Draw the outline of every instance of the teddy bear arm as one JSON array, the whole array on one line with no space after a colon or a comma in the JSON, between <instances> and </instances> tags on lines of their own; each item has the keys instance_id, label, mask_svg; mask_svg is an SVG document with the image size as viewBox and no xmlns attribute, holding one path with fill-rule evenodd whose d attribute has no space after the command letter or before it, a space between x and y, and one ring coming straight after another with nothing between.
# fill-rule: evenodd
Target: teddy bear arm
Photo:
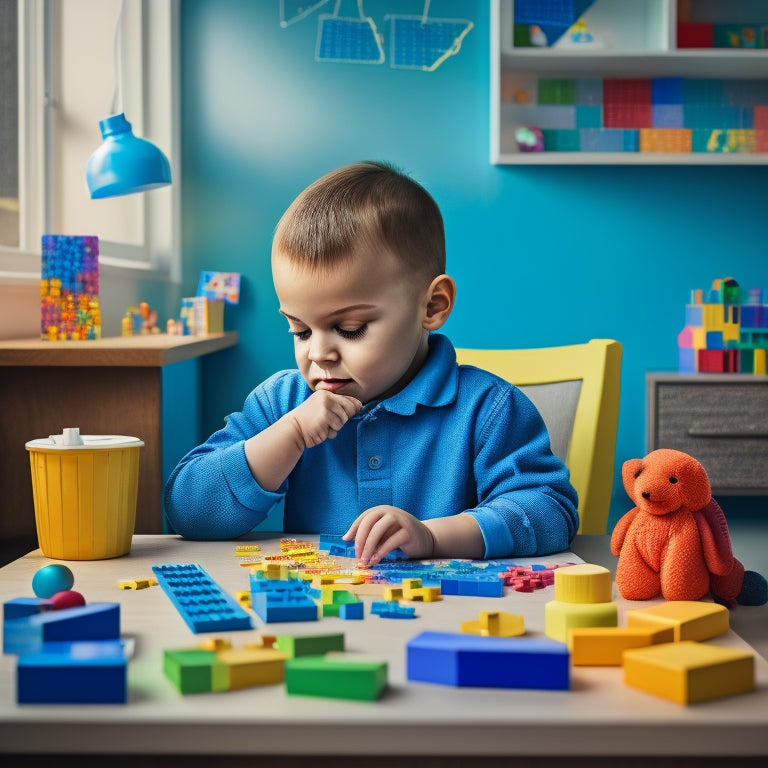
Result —
<instances>
[{"instance_id":1,"label":"teddy bear arm","mask_svg":"<svg viewBox=\"0 0 768 768\"><path fill-rule=\"evenodd\" d=\"M620 518L613 530L610 542L610 549L612 554L616 556L620 554L627 532L633 520L639 512L639 508L635 507Z\"/></svg>"},{"instance_id":2,"label":"teddy bear arm","mask_svg":"<svg viewBox=\"0 0 768 768\"><path fill-rule=\"evenodd\" d=\"M707 567L711 573L722 576L729 574L733 568L734 560L729 547L719 546L715 533L712 529L707 518L700 512L694 512L693 516L698 528L702 551Z\"/></svg>"}]
</instances>

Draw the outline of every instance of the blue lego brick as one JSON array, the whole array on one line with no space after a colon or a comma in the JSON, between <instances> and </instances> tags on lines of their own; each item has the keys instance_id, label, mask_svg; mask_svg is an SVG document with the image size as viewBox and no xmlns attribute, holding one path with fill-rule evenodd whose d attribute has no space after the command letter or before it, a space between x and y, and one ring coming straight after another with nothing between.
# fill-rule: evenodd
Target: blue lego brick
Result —
<instances>
[{"instance_id":1,"label":"blue lego brick","mask_svg":"<svg viewBox=\"0 0 768 768\"><path fill-rule=\"evenodd\" d=\"M355 558L355 546L354 541L345 541L339 536L327 534L322 534L319 540L318 549L322 551L328 551L329 555L342 557ZM391 562L405 560L410 558L398 548L387 554L381 562Z\"/></svg>"},{"instance_id":2,"label":"blue lego brick","mask_svg":"<svg viewBox=\"0 0 768 768\"><path fill-rule=\"evenodd\" d=\"M373 601L371 605L371 613L382 618L405 619L411 619L415 618L415 607L407 606L400 606L397 601Z\"/></svg>"},{"instance_id":3,"label":"blue lego brick","mask_svg":"<svg viewBox=\"0 0 768 768\"><path fill-rule=\"evenodd\" d=\"M96 640L107 640L120 638L120 607L118 603L91 603L83 606L46 612L4 621L3 644L3 652L17 654L40 653L44 643L61 641Z\"/></svg>"},{"instance_id":4,"label":"blue lego brick","mask_svg":"<svg viewBox=\"0 0 768 768\"><path fill-rule=\"evenodd\" d=\"M570 687L569 673L570 657L565 644L550 639L484 637L476 635L430 632L423 632L408 642L406 649L407 675L408 680L464 687L508 688L566 690Z\"/></svg>"},{"instance_id":5,"label":"blue lego brick","mask_svg":"<svg viewBox=\"0 0 768 768\"><path fill-rule=\"evenodd\" d=\"M234 598L221 589L201 566L192 563L156 565L152 567L158 582L172 602L183 619L194 633L253 629L251 618Z\"/></svg>"},{"instance_id":6,"label":"blue lego brick","mask_svg":"<svg viewBox=\"0 0 768 768\"><path fill-rule=\"evenodd\" d=\"M123 642L118 639L93 642L82 641L45 643L39 652L20 656L17 665L17 700L19 704L118 704L127 702L127 668L128 660Z\"/></svg>"},{"instance_id":7,"label":"blue lego brick","mask_svg":"<svg viewBox=\"0 0 768 768\"><path fill-rule=\"evenodd\" d=\"M621 129L605 128L584 128L579 131L580 137L580 151L585 152L619 152L626 151L624 145L624 135L625 131Z\"/></svg>"},{"instance_id":8,"label":"blue lego brick","mask_svg":"<svg viewBox=\"0 0 768 768\"><path fill-rule=\"evenodd\" d=\"M252 593L252 609L265 623L307 621L318 621L318 605L303 592L258 591Z\"/></svg>"},{"instance_id":9,"label":"blue lego brick","mask_svg":"<svg viewBox=\"0 0 768 768\"><path fill-rule=\"evenodd\" d=\"M364 618L364 603L360 600L359 602L340 604L338 615L340 619L351 620L358 620Z\"/></svg>"},{"instance_id":10,"label":"blue lego brick","mask_svg":"<svg viewBox=\"0 0 768 768\"><path fill-rule=\"evenodd\" d=\"M698 369L697 366L697 350L695 349L678 347L678 371L681 373L696 373Z\"/></svg>"},{"instance_id":11,"label":"blue lego brick","mask_svg":"<svg viewBox=\"0 0 768 768\"><path fill-rule=\"evenodd\" d=\"M684 98L684 93L683 78L671 77L669 78L653 78L651 81L651 99L653 105L681 105Z\"/></svg>"},{"instance_id":12,"label":"blue lego brick","mask_svg":"<svg viewBox=\"0 0 768 768\"><path fill-rule=\"evenodd\" d=\"M578 128L600 128L602 125L602 107L591 105L578 105L576 108L576 119Z\"/></svg>"},{"instance_id":13,"label":"blue lego brick","mask_svg":"<svg viewBox=\"0 0 768 768\"><path fill-rule=\"evenodd\" d=\"M6 601L3 606L3 621L11 620L41 613L51 608L53 604L50 599L39 598L35 597L22 597Z\"/></svg>"}]
</instances>

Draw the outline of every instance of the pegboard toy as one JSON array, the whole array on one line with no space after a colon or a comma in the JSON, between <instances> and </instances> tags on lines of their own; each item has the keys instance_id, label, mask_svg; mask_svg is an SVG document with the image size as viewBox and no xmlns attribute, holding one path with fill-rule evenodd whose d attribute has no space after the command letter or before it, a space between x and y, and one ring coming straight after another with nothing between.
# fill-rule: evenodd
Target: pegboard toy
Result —
<instances>
[{"instance_id":1,"label":"pegboard toy","mask_svg":"<svg viewBox=\"0 0 768 768\"><path fill-rule=\"evenodd\" d=\"M575 627L617 626L618 616L616 603L612 601L612 586L610 570L600 566L584 563L556 570L554 580L555 598L545 604L545 634L549 637L562 642L567 642L569 630Z\"/></svg>"},{"instance_id":2,"label":"pegboard toy","mask_svg":"<svg viewBox=\"0 0 768 768\"><path fill-rule=\"evenodd\" d=\"M656 606L629 610L625 613L628 628L648 627L657 628L669 628L673 630L675 642L686 641L704 641L726 633L729 629L729 613L726 607L716 603L682 600L666 602Z\"/></svg>"},{"instance_id":3,"label":"pegboard toy","mask_svg":"<svg viewBox=\"0 0 768 768\"><path fill-rule=\"evenodd\" d=\"M88 340L101 338L101 319L99 303L98 237L90 236L42 235L41 293L41 339L46 340Z\"/></svg>"},{"instance_id":4,"label":"pegboard toy","mask_svg":"<svg viewBox=\"0 0 768 768\"><path fill-rule=\"evenodd\" d=\"M569 689L569 655L565 644L545 639L484 637L475 635L432 632L424 632L409 641L406 648L407 680L455 686L564 690Z\"/></svg>"},{"instance_id":5,"label":"pegboard toy","mask_svg":"<svg viewBox=\"0 0 768 768\"><path fill-rule=\"evenodd\" d=\"M567 643L571 658L571 664L575 666L621 666L623 662L623 654L625 650L674 641L674 632L671 627L663 628L648 626L650 627L577 627L569 630Z\"/></svg>"},{"instance_id":6,"label":"pegboard toy","mask_svg":"<svg viewBox=\"0 0 768 768\"><path fill-rule=\"evenodd\" d=\"M195 563L154 565L152 569L160 585L190 629L195 633L253 629L251 618L239 604L216 584L202 567Z\"/></svg>"},{"instance_id":7,"label":"pegboard toy","mask_svg":"<svg viewBox=\"0 0 768 768\"><path fill-rule=\"evenodd\" d=\"M647 648L629 650L624 653L624 683L629 686L683 705L693 704L727 696L749 692L754 689L754 655L747 651L690 641L652 645Z\"/></svg>"},{"instance_id":8,"label":"pegboard toy","mask_svg":"<svg viewBox=\"0 0 768 768\"><path fill-rule=\"evenodd\" d=\"M511 637L525 635L525 629L524 616L500 611L480 611L479 620L464 621L461 625L461 633L500 637Z\"/></svg>"},{"instance_id":9,"label":"pegboard toy","mask_svg":"<svg viewBox=\"0 0 768 768\"><path fill-rule=\"evenodd\" d=\"M285 663L285 676L286 690L289 695L304 695L356 700L374 701L380 697L388 686L388 666L386 661L359 660L351 656L334 654L326 656L306 656L290 659Z\"/></svg>"},{"instance_id":10,"label":"pegboard toy","mask_svg":"<svg viewBox=\"0 0 768 768\"><path fill-rule=\"evenodd\" d=\"M736 280L729 277L714 280L710 290L694 289L685 311L685 325L678 335L679 369L681 373L714 372L766 374L766 357L768 350L768 289L742 289Z\"/></svg>"},{"instance_id":11,"label":"pegboard toy","mask_svg":"<svg viewBox=\"0 0 768 768\"><path fill-rule=\"evenodd\" d=\"M17 700L19 704L119 704L127 702L128 695L127 676L128 654L124 643L118 639L95 642L82 641L45 643L39 651L19 656L17 664Z\"/></svg>"}]
</instances>

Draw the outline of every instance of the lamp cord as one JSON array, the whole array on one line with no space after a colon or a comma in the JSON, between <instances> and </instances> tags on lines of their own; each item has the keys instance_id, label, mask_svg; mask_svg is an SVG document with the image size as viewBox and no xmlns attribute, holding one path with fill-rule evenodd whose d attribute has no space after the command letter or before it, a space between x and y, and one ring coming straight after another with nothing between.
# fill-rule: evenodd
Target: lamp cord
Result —
<instances>
[{"instance_id":1,"label":"lamp cord","mask_svg":"<svg viewBox=\"0 0 768 768\"><path fill-rule=\"evenodd\" d=\"M122 22L125 5L125 0L121 0L121 5L115 29L113 48L114 58L115 84L111 109L111 114L115 115L123 112L122 93Z\"/></svg>"}]
</instances>

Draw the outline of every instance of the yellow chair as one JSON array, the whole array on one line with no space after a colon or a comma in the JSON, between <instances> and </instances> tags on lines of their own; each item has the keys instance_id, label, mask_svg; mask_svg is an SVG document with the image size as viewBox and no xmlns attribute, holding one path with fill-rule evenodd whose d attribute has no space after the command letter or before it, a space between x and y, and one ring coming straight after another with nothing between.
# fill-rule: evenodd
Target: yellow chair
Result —
<instances>
[{"instance_id":1,"label":"yellow chair","mask_svg":"<svg viewBox=\"0 0 768 768\"><path fill-rule=\"evenodd\" d=\"M568 466L572 483L579 495L580 534L606 534L613 481L619 406L622 345L614 340L594 339L587 343L545 348L498 350L456 349L458 362L485 369L518 386L538 408L548 429L553 452Z\"/></svg>"}]
</instances>

